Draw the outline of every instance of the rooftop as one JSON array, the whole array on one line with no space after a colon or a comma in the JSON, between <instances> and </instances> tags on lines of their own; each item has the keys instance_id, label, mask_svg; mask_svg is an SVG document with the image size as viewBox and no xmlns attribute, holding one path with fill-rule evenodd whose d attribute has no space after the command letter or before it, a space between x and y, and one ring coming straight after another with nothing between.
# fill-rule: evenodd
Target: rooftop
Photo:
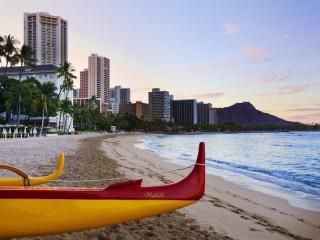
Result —
<instances>
[{"instance_id":1,"label":"rooftop","mask_svg":"<svg viewBox=\"0 0 320 240\"><path fill-rule=\"evenodd\" d=\"M25 66L21 67L8 67L6 71L6 74L9 75L13 75L20 74L20 68L21 70L22 75L31 73L46 72L56 72L58 71L58 67L52 64L47 64L45 65L37 65L35 69L31 69L31 68ZM4 75L5 71L5 67L1 67L0 70L0 75Z\"/></svg>"}]
</instances>

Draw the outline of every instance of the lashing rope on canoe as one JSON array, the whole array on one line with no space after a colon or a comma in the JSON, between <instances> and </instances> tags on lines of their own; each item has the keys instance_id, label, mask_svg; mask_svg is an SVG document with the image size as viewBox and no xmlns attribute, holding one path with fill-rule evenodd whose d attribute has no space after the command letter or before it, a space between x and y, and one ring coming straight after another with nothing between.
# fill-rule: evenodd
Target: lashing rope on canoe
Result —
<instances>
[{"instance_id":1,"label":"lashing rope on canoe","mask_svg":"<svg viewBox=\"0 0 320 240\"><path fill-rule=\"evenodd\" d=\"M74 183L78 183L95 182L103 182L107 181L124 180L134 180L129 178L124 177L122 178L113 178L97 179L93 179L75 180L49 180L49 182L57 182ZM197 163L196 164L192 164L188 166L181 168L165 171L160 172L157 174L170 173L175 172L183 170L188 169L195 166L196 165L205 166L205 164L201 164Z\"/></svg>"}]
</instances>

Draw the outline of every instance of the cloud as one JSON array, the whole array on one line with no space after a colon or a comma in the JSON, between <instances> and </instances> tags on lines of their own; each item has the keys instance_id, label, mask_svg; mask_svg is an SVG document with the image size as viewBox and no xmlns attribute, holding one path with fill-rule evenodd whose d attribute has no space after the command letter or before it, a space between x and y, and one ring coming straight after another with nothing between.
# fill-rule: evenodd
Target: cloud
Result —
<instances>
[{"instance_id":1,"label":"cloud","mask_svg":"<svg viewBox=\"0 0 320 240\"><path fill-rule=\"evenodd\" d=\"M208 99L220 97L224 96L226 94L223 92L211 92L207 93L203 93L194 95L193 97L203 99Z\"/></svg>"},{"instance_id":2,"label":"cloud","mask_svg":"<svg viewBox=\"0 0 320 240\"><path fill-rule=\"evenodd\" d=\"M252 43L248 43L244 45L244 49L247 56L251 62L269 61L272 59L272 55L265 50L259 47L257 47L251 44Z\"/></svg>"},{"instance_id":3,"label":"cloud","mask_svg":"<svg viewBox=\"0 0 320 240\"><path fill-rule=\"evenodd\" d=\"M267 32L266 35L267 38L275 40L285 40L289 38L291 36L288 33L276 34L272 32Z\"/></svg>"},{"instance_id":4,"label":"cloud","mask_svg":"<svg viewBox=\"0 0 320 240\"><path fill-rule=\"evenodd\" d=\"M313 108L315 107L309 107L305 108L295 108L287 109L284 111L295 112L320 112L320 108L319 107Z\"/></svg>"},{"instance_id":5,"label":"cloud","mask_svg":"<svg viewBox=\"0 0 320 240\"><path fill-rule=\"evenodd\" d=\"M290 85L282 87L281 86L281 90L282 90L286 91L284 92L288 94L293 94L302 92L306 90L310 87L310 84L306 84L300 85L302 84L298 84L296 85Z\"/></svg>"},{"instance_id":6,"label":"cloud","mask_svg":"<svg viewBox=\"0 0 320 240\"><path fill-rule=\"evenodd\" d=\"M231 23L225 23L223 27L224 33L226 35L230 35L240 32L241 28L239 24Z\"/></svg>"},{"instance_id":7,"label":"cloud","mask_svg":"<svg viewBox=\"0 0 320 240\"><path fill-rule=\"evenodd\" d=\"M287 95L299 93L303 92L307 90L316 85L320 84L320 81L313 81L315 82L303 84L289 85L281 87L279 91L266 93L262 93L256 94L259 96L272 96L283 95Z\"/></svg>"},{"instance_id":8,"label":"cloud","mask_svg":"<svg viewBox=\"0 0 320 240\"><path fill-rule=\"evenodd\" d=\"M289 77L288 75L284 75L272 73L268 73L263 75L262 74L259 78L258 76L260 82L278 82L287 80Z\"/></svg>"},{"instance_id":9,"label":"cloud","mask_svg":"<svg viewBox=\"0 0 320 240\"><path fill-rule=\"evenodd\" d=\"M281 40L288 39L289 38L289 34L285 33L280 35L277 37Z\"/></svg>"}]
</instances>

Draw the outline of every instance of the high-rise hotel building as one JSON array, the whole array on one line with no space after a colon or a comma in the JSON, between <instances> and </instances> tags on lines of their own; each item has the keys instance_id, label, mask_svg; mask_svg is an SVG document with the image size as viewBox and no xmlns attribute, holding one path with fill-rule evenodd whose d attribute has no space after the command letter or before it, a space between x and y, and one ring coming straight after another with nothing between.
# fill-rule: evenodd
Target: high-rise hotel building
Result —
<instances>
[{"instance_id":1,"label":"high-rise hotel building","mask_svg":"<svg viewBox=\"0 0 320 240\"><path fill-rule=\"evenodd\" d=\"M83 71L80 71L80 86L79 97L82 98L88 98L88 69L84 69Z\"/></svg>"},{"instance_id":2,"label":"high-rise hotel building","mask_svg":"<svg viewBox=\"0 0 320 240\"><path fill-rule=\"evenodd\" d=\"M88 59L88 98L92 98L90 97L95 96L101 99L102 103L107 104L109 104L110 92L110 61L109 59L105 57L99 56L96 54L92 54Z\"/></svg>"},{"instance_id":3,"label":"high-rise hotel building","mask_svg":"<svg viewBox=\"0 0 320 240\"><path fill-rule=\"evenodd\" d=\"M68 25L67 21L63 19L59 16L53 16L46 12L38 12L36 13L24 13L24 43L32 48L33 51L37 60L37 65L48 64L52 64L58 66L68 59Z\"/></svg>"},{"instance_id":4,"label":"high-rise hotel building","mask_svg":"<svg viewBox=\"0 0 320 240\"><path fill-rule=\"evenodd\" d=\"M169 95L169 91L162 91L161 92L159 88L153 88L151 92L149 92L149 102L151 119L154 120L158 119L161 120L168 122L171 120L171 101L173 100L173 96Z\"/></svg>"}]
</instances>

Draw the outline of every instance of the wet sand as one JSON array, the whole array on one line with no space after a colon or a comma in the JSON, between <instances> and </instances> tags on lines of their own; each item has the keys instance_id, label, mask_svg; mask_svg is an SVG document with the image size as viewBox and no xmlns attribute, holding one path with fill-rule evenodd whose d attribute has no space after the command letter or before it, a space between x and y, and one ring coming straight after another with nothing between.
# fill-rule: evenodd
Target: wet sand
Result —
<instances>
[{"instance_id":1,"label":"wet sand","mask_svg":"<svg viewBox=\"0 0 320 240\"><path fill-rule=\"evenodd\" d=\"M290 206L285 200L243 188L212 175L207 175L206 188L206 193L202 200L195 204L175 212L131 222L82 232L27 238L23 240L38 239L42 240L57 239L319 239L320 233L320 214ZM126 177L133 179L140 178L144 179L143 185L159 185L178 181L189 173L191 169L175 172L167 172L181 167L170 163L168 159L161 158L152 153L137 148L133 145L140 141L143 135L102 135L93 137L79 136L69 136L41 139L19 139L7 141L0 140L0 161L18 166L35 176L50 173L56 166L58 155L61 151L65 151L66 159L65 169L61 179L72 180ZM105 186L110 183L94 183L64 184L64 186ZM0 177L9 175L0 171ZM56 183L52 183L48 185L62 185Z\"/></svg>"},{"instance_id":2,"label":"wet sand","mask_svg":"<svg viewBox=\"0 0 320 240\"><path fill-rule=\"evenodd\" d=\"M236 239L319 239L320 233L320 213L305 210L291 206L286 200L275 197L241 187L232 183L226 181L219 177L207 174L206 179L206 193L202 200L195 204L180 211L195 219L201 224L207 224L214 227L214 230L220 234ZM117 159L121 166L120 171L134 179L143 177L145 185L175 182L181 179L189 173L190 169L173 173L167 172L182 167L172 164L169 160L158 156L153 153L136 148L134 144L140 141L143 136L135 135L126 135L104 140L102 147L108 157L112 159Z\"/></svg>"},{"instance_id":3,"label":"wet sand","mask_svg":"<svg viewBox=\"0 0 320 240\"><path fill-rule=\"evenodd\" d=\"M33 175L41 175L50 173L54 169L59 152L64 151L66 157L64 173L61 178L67 180L95 179L125 177L126 175L120 162L106 156L103 144L109 140L118 138L111 135L98 137L68 136L55 138L18 140L7 141L1 140L0 145L0 162L4 162L21 167ZM25 238L20 238L26 240L37 239L41 240L88 239L108 239L112 240L117 239L176 239L230 239L230 238L215 231L213 226L206 224L201 224L193 218L187 214L179 211L117 225L82 232L45 236ZM111 183L92 183L64 184L64 186L97 186L101 187ZM49 185L54 186L61 185L61 183L50 183ZM9 175L0 173L0 177Z\"/></svg>"}]
</instances>

